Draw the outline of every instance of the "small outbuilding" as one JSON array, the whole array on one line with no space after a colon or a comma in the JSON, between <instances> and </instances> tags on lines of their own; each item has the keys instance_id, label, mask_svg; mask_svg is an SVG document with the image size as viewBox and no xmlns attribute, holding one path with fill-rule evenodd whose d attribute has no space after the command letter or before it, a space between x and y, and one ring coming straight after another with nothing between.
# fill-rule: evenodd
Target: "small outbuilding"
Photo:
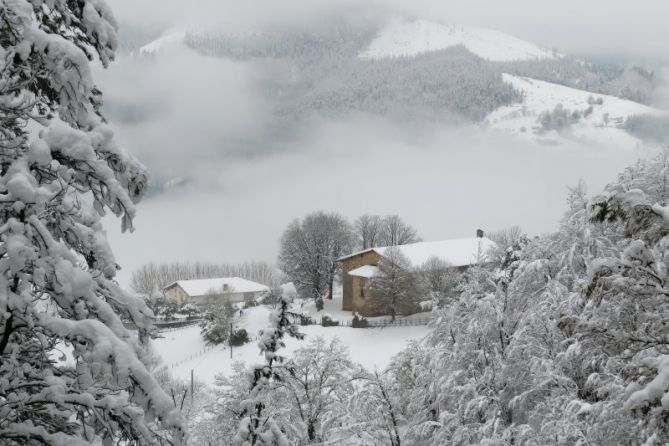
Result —
<instances>
[{"instance_id":1,"label":"small outbuilding","mask_svg":"<svg viewBox=\"0 0 669 446\"><path fill-rule=\"evenodd\" d=\"M189 302L201 306L206 306L222 299L229 299L232 303L240 302L253 301L262 296L270 292L270 288L265 285L238 277L232 277L230 278L219 278L187 280L180 280L172 283L164 288L164 293L167 298L177 300L183 302Z\"/></svg>"}]
</instances>

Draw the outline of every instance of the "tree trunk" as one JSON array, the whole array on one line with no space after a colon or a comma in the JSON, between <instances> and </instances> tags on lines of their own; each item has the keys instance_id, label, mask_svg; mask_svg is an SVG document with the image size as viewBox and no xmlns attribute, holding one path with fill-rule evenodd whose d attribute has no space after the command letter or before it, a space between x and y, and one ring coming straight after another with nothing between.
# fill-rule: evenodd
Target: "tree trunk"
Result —
<instances>
[{"instance_id":1,"label":"tree trunk","mask_svg":"<svg viewBox=\"0 0 669 446\"><path fill-rule=\"evenodd\" d=\"M316 433L315 424L314 422L310 420L308 423L308 437L310 442L313 442L316 438Z\"/></svg>"},{"instance_id":2,"label":"tree trunk","mask_svg":"<svg viewBox=\"0 0 669 446\"><path fill-rule=\"evenodd\" d=\"M334 274L332 274L329 281L328 288L329 286L328 295L328 299L333 299L333 288L334 278Z\"/></svg>"}]
</instances>

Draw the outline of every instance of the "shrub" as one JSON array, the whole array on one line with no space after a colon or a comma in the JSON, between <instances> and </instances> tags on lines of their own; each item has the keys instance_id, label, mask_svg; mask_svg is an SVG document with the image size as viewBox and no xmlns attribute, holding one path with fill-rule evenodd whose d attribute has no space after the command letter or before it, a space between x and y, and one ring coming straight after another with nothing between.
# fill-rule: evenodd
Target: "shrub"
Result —
<instances>
[{"instance_id":1,"label":"shrub","mask_svg":"<svg viewBox=\"0 0 669 446\"><path fill-rule=\"evenodd\" d=\"M369 326L369 322L367 318L360 316L360 317L356 314L354 314L351 325L354 328L368 328Z\"/></svg>"},{"instance_id":2,"label":"shrub","mask_svg":"<svg viewBox=\"0 0 669 446\"><path fill-rule=\"evenodd\" d=\"M315 303L316 305L316 310L318 311L322 311L324 308L324 302L322 298L318 298Z\"/></svg>"},{"instance_id":3,"label":"shrub","mask_svg":"<svg viewBox=\"0 0 669 446\"><path fill-rule=\"evenodd\" d=\"M244 329L240 329L236 330L233 330L232 334L230 337L229 342L231 346L240 346L250 341L247 331Z\"/></svg>"},{"instance_id":4,"label":"shrub","mask_svg":"<svg viewBox=\"0 0 669 446\"><path fill-rule=\"evenodd\" d=\"M321 322L321 325L324 327L335 326L339 326L339 321L333 319L328 315L323 315Z\"/></svg>"},{"instance_id":5,"label":"shrub","mask_svg":"<svg viewBox=\"0 0 669 446\"><path fill-rule=\"evenodd\" d=\"M304 313L299 315L300 321L300 325L305 326L314 324L314 321L309 314Z\"/></svg>"}]
</instances>

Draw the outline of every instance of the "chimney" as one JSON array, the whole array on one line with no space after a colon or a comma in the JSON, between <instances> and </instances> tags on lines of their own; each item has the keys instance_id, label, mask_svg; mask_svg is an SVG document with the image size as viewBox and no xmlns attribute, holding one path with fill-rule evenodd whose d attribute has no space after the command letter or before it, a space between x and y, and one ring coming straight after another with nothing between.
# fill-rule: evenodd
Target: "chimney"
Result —
<instances>
[{"instance_id":1,"label":"chimney","mask_svg":"<svg viewBox=\"0 0 669 446\"><path fill-rule=\"evenodd\" d=\"M480 229L477 229L476 232L476 237L479 238L483 238L484 236L484 231Z\"/></svg>"}]
</instances>

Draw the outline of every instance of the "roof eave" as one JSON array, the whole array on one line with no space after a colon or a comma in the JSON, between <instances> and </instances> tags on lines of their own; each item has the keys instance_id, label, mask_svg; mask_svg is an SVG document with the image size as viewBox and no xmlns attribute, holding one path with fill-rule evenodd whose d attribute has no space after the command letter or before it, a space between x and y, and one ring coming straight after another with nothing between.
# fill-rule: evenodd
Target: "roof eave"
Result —
<instances>
[{"instance_id":1,"label":"roof eave","mask_svg":"<svg viewBox=\"0 0 669 446\"><path fill-rule=\"evenodd\" d=\"M363 250L338 258L337 261L340 262L344 261L350 258L365 254L371 252L375 252L379 253L375 250L378 248L369 248L364 250Z\"/></svg>"}]
</instances>

